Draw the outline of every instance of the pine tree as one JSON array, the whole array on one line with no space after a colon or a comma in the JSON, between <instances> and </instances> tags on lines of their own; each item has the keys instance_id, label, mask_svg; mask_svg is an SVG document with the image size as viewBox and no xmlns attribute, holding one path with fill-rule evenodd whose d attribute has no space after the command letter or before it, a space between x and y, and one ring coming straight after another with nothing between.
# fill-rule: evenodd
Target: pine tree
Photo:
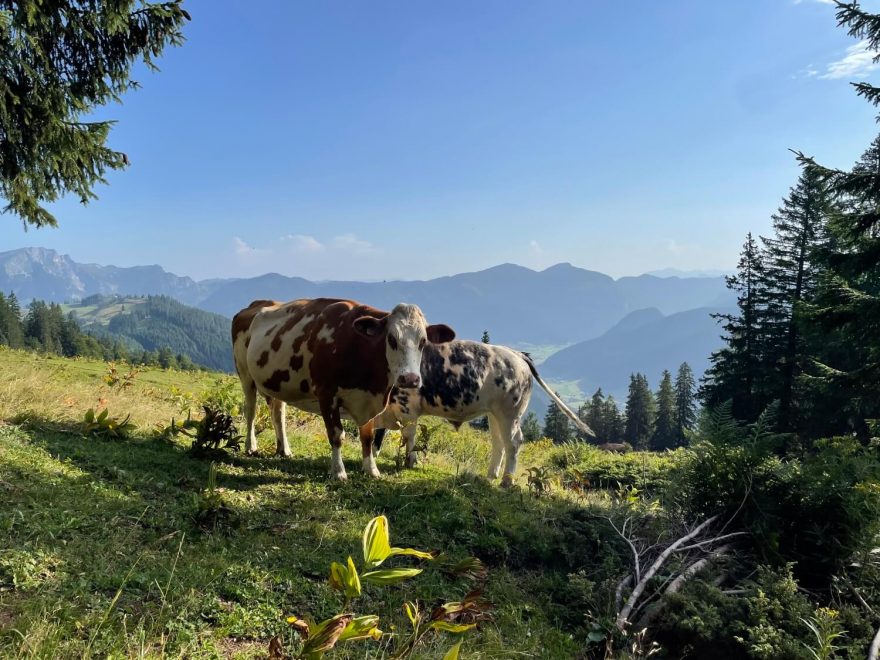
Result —
<instances>
[{"instance_id":1,"label":"pine tree","mask_svg":"<svg viewBox=\"0 0 880 660\"><path fill-rule=\"evenodd\" d=\"M660 451L675 448L677 441L675 393L670 372L664 369L659 388L656 395L656 421L651 443L651 449Z\"/></svg>"},{"instance_id":2,"label":"pine tree","mask_svg":"<svg viewBox=\"0 0 880 660\"><path fill-rule=\"evenodd\" d=\"M695 399L695 383L693 371L686 361L680 365L674 385L675 393L676 446L683 446L686 442L686 431L692 429L696 422L697 417Z\"/></svg>"},{"instance_id":3,"label":"pine tree","mask_svg":"<svg viewBox=\"0 0 880 660\"><path fill-rule=\"evenodd\" d=\"M749 232L740 257L736 275L727 277L727 287L737 294L738 314L714 314L713 317L723 322L723 338L727 345L710 357L711 365L705 375L700 395L707 407L714 407L728 400L732 401L732 412L737 419L752 420L770 402L763 390L762 372L769 367L762 363L762 340L761 329L766 301L766 281L763 257L753 236Z\"/></svg>"},{"instance_id":4,"label":"pine tree","mask_svg":"<svg viewBox=\"0 0 880 660\"><path fill-rule=\"evenodd\" d=\"M816 356L819 366L805 376L804 381L811 391L811 399L819 404L842 403L828 426L852 428L864 440L870 435L866 419L880 418L880 324L880 145L876 141L853 170L848 172L824 167L800 153L800 161L842 202L829 219L828 228L831 238L828 246L820 255L826 269L819 282L815 305L807 309L808 321L824 336L827 348ZM880 15L863 11L857 2L837 4L837 23L847 28L850 36L865 41L875 56L880 52ZM876 106L880 106L880 88L864 82L855 85L858 94Z\"/></svg>"},{"instance_id":5,"label":"pine tree","mask_svg":"<svg viewBox=\"0 0 880 660\"><path fill-rule=\"evenodd\" d=\"M525 442L532 442L541 438L541 427L537 415L530 410L524 417L521 424L521 428Z\"/></svg>"},{"instance_id":6,"label":"pine tree","mask_svg":"<svg viewBox=\"0 0 880 660\"><path fill-rule=\"evenodd\" d=\"M801 325L800 312L803 303L812 301L815 295L819 273L818 254L826 242L826 222L831 206L828 195L815 170L805 169L773 218L774 234L772 238L763 238L765 259L766 304L763 327L765 352L763 359L767 365L776 365L778 369L768 372L764 389L770 393L770 398L779 400L778 424L781 430L791 430L793 425L793 391L795 380L802 370L806 358L804 342L799 330Z\"/></svg>"},{"instance_id":7,"label":"pine tree","mask_svg":"<svg viewBox=\"0 0 880 660\"><path fill-rule=\"evenodd\" d=\"M485 344L490 344L491 342L488 330L484 330L481 338L481 342Z\"/></svg>"},{"instance_id":8,"label":"pine tree","mask_svg":"<svg viewBox=\"0 0 880 660\"><path fill-rule=\"evenodd\" d=\"M71 193L85 203L95 197L93 187L104 180L106 169L121 169L128 163L125 155L106 146L112 121L87 121L95 109L112 101L120 101L123 94L138 84L129 77L135 60L140 60L150 67L166 45L182 43L181 26L189 17L179 0L155 4L140 0L117 0L109 3L90 0L0 0L0 127L0 196L8 202L3 210L18 215L26 225L56 225L56 220L43 205Z\"/></svg>"},{"instance_id":9,"label":"pine tree","mask_svg":"<svg viewBox=\"0 0 880 660\"><path fill-rule=\"evenodd\" d=\"M641 374L632 374L626 406L625 440L638 449L647 449L654 431L655 409L655 402L646 377Z\"/></svg>"},{"instance_id":10,"label":"pine tree","mask_svg":"<svg viewBox=\"0 0 880 660\"><path fill-rule=\"evenodd\" d=\"M604 441L611 443L620 443L624 441L625 427L625 418L621 413L613 396L609 395L605 400L603 408L603 424L605 432L605 436Z\"/></svg>"},{"instance_id":11,"label":"pine tree","mask_svg":"<svg viewBox=\"0 0 880 660\"><path fill-rule=\"evenodd\" d=\"M552 401L548 407L545 417L544 424L543 435L558 444L571 441L573 437L573 431L571 422L565 414Z\"/></svg>"}]
</instances>

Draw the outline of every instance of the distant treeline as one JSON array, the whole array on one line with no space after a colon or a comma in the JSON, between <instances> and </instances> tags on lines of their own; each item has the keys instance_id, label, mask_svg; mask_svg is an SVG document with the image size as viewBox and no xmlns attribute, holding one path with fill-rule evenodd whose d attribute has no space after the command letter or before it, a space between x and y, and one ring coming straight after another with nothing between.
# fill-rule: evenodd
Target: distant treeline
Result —
<instances>
[{"instance_id":1,"label":"distant treeline","mask_svg":"<svg viewBox=\"0 0 880 660\"><path fill-rule=\"evenodd\" d=\"M0 345L55 354L68 357L84 357L187 370L202 368L218 368L214 365L223 363L217 359L213 365L203 361L205 350L189 351L193 343L216 337L219 327L204 331L201 319L186 323L175 308L191 309L163 296L151 297L131 311L113 318L106 329L94 327L87 330L82 328L74 313L65 315L60 305L34 300L24 311L14 293L4 295L0 292ZM211 350L220 350L215 341L207 343ZM188 330L193 334L185 337ZM227 339L225 350L229 351Z\"/></svg>"},{"instance_id":2,"label":"distant treeline","mask_svg":"<svg viewBox=\"0 0 880 660\"><path fill-rule=\"evenodd\" d=\"M552 402L548 408L544 422L543 435L559 443L579 439L599 444L628 442L633 448L660 451L678 447L687 444L687 433L693 426L696 420L697 406L695 398L696 387L693 371L686 362L679 367L675 380L668 370L663 372L660 385L656 393L651 390L646 376L640 373L632 374L624 412L621 412L613 396L605 396L600 388L578 408L577 415L596 433L595 437L586 437L576 431L566 416ZM532 414L523 421L524 436L534 435L538 420Z\"/></svg>"}]
</instances>

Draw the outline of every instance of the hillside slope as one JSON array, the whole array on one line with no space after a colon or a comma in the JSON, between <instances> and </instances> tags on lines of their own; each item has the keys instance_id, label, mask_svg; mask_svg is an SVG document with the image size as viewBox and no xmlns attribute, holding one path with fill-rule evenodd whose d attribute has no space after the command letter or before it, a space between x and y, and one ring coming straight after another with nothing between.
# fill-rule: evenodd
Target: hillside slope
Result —
<instances>
[{"instance_id":1,"label":"hillside slope","mask_svg":"<svg viewBox=\"0 0 880 660\"><path fill-rule=\"evenodd\" d=\"M494 605L491 619L463 635L466 657L574 658L586 644L587 627L583 612L602 601L594 596L595 585L614 582L627 557L615 544L600 541L608 525L594 512L612 507L611 498L595 496L593 510L584 509L585 501L560 491L537 498L519 490L503 490L474 474L485 472L489 443L485 434L430 422L430 452L417 470L397 471L392 451L379 457L382 480L362 476L358 442L346 442L343 449L350 476L349 483L328 482L329 450L318 416L290 412L291 459L268 456L275 446L271 428L259 435L260 456L217 455L215 492L232 516L212 531L196 522L211 461L188 453L188 439L156 440L151 429L183 414L188 395L194 408L205 394L237 386L231 377L143 368L130 388L111 388L103 383L106 363L55 358L0 348L0 494L0 657L196 657L265 658L271 639L278 635L290 654L297 646L286 616L328 618L341 610L344 599L328 585L329 563L351 557L362 568L361 539L366 522L386 512L394 545L443 552L434 563L392 557L381 568L420 565L424 572L400 586L379 586L363 581L363 593L348 606L358 614L378 614L383 638L342 644L328 658L347 659L389 655L401 639L389 633L409 629L402 602L418 600L427 613L438 602L461 599L475 585L448 572L458 561L476 555L488 568L484 594ZM129 415L138 428L127 440L82 435L80 419L98 400L114 415ZM615 457L586 448L577 455L611 463L606 474L644 475L643 457ZM520 475L530 466L558 466L563 453L544 442L523 449ZM414 658L441 658L457 638L447 633L431 633L419 646Z\"/></svg>"},{"instance_id":2,"label":"hillside slope","mask_svg":"<svg viewBox=\"0 0 880 660\"><path fill-rule=\"evenodd\" d=\"M82 304L67 305L64 309L76 314L84 329L92 334L119 340L128 347L129 351L157 351L163 348L170 348L172 353L186 355L197 365L220 371L231 372L233 368L229 335L230 321L221 316L185 305L167 296L151 296L139 298L111 296L92 296L84 300Z\"/></svg>"},{"instance_id":3,"label":"hillside slope","mask_svg":"<svg viewBox=\"0 0 880 660\"><path fill-rule=\"evenodd\" d=\"M710 315L718 308L702 308L665 316L658 316L657 310L635 312L600 337L575 344L550 356L540 367L542 376L551 381L577 381L580 390L588 396L599 387L622 403L626 397L631 373L640 372L646 374L652 387L656 388L663 370L675 371L682 362L689 362L698 380L709 365L709 355L722 346L720 327Z\"/></svg>"}]
</instances>

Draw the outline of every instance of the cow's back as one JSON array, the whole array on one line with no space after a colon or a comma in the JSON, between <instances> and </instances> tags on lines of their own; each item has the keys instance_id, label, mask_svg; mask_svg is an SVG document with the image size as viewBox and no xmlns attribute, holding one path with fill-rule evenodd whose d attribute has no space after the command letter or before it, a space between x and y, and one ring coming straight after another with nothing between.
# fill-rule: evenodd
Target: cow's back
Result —
<instances>
[{"instance_id":1,"label":"cow's back","mask_svg":"<svg viewBox=\"0 0 880 660\"><path fill-rule=\"evenodd\" d=\"M455 340L444 344L425 347L422 360L422 385L417 394L395 391L392 395L402 417L424 414L433 415L460 422L495 411L516 415L527 405L531 389L531 374L519 354L505 347L464 340Z\"/></svg>"}]
</instances>

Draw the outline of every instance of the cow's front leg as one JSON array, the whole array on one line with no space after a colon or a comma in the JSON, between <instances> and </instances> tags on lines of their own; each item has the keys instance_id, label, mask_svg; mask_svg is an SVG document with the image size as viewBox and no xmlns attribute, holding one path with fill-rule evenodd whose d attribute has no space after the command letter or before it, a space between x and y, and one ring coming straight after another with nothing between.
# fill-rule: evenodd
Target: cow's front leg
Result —
<instances>
[{"instance_id":1,"label":"cow's front leg","mask_svg":"<svg viewBox=\"0 0 880 660\"><path fill-rule=\"evenodd\" d=\"M286 403L277 399L272 399L270 405L272 420L276 436L276 453L278 456L291 457L291 452L286 431Z\"/></svg>"},{"instance_id":2,"label":"cow's front leg","mask_svg":"<svg viewBox=\"0 0 880 660\"><path fill-rule=\"evenodd\" d=\"M402 435L405 441L406 453L405 466L408 468L413 468L417 465L418 459L415 449L415 443L418 427L417 423L414 422L407 425L401 432Z\"/></svg>"},{"instance_id":3,"label":"cow's front leg","mask_svg":"<svg viewBox=\"0 0 880 660\"><path fill-rule=\"evenodd\" d=\"M342 458L341 451L342 445L345 437L345 433L341 421L339 407L332 404L321 402L322 414L331 448L331 460L330 475L341 481L347 480L347 475Z\"/></svg>"},{"instance_id":4,"label":"cow's front leg","mask_svg":"<svg viewBox=\"0 0 880 660\"><path fill-rule=\"evenodd\" d=\"M373 451L373 441L374 423L371 421L360 427L359 434L362 447L362 454L363 468L365 473L373 477L379 477L380 473L377 467Z\"/></svg>"}]
</instances>

